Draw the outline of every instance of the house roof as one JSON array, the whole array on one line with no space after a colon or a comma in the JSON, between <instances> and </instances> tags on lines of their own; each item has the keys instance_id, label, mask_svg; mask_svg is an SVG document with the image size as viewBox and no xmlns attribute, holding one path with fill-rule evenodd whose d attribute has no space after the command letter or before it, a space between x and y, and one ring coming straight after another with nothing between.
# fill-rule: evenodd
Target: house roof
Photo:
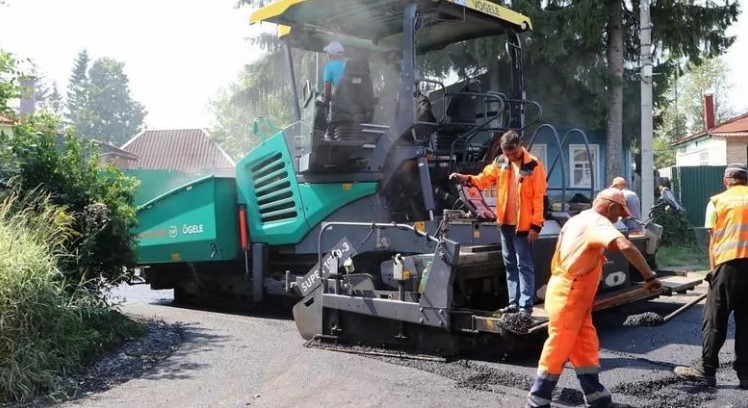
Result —
<instances>
[{"instance_id":1,"label":"house roof","mask_svg":"<svg viewBox=\"0 0 748 408\"><path fill-rule=\"evenodd\" d=\"M92 140L101 150L101 156L106 156L113 155L123 157L130 160L138 160L140 156L138 156L109 143L97 140Z\"/></svg>"},{"instance_id":2,"label":"house roof","mask_svg":"<svg viewBox=\"0 0 748 408\"><path fill-rule=\"evenodd\" d=\"M215 141L211 140L207 132L202 129L168 129L164 130L146 129L123 145L121 149L140 158L135 162L131 162L126 165L131 169L163 169L194 173L207 169L233 168L235 163Z\"/></svg>"},{"instance_id":3,"label":"house roof","mask_svg":"<svg viewBox=\"0 0 748 408\"><path fill-rule=\"evenodd\" d=\"M0 114L0 124L4 124L9 125L13 123L13 121L8 117L4 115Z\"/></svg>"},{"instance_id":4,"label":"house roof","mask_svg":"<svg viewBox=\"0 0 748 408\"><path fill-rule=\"evenodd\" d=\"M673 142L672 145L679 145L698 138L706 136L739 137L748 136L748 112L738 116L734 117L715 126L710 129L702 130L680 138Z\"/></svg>"}]
</instances>

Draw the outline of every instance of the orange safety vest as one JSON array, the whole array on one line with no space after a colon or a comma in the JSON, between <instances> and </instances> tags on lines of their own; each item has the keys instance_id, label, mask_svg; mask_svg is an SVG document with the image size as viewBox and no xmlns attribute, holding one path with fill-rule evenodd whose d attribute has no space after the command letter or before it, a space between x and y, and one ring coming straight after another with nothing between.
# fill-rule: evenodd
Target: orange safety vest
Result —
<instances>
[{"instance_id":1,"label":"orange safety vest","mask_svg":"<svg viewBox=\"0 0 748 408\"><path fill-rule=\"evenodd\" d=\"M540 160L528 152L524 147L519 147L524 150L523 161L520 166L517 196L517 209L516 226L518 232L526 232L533 228L540 232L544 222L544 197L547 191L546 172ZM497 189L496 204L497 223L501 225L505 224L506 216L506 206L508 194L509 183L513 178L511 172L513 172L512 165L507 157L502 154L495 159L491 164L487 165L479 175L470 176L470 182L481 190L488 188L495 183Z\"/></svg>"},{"instance_id":2,"label":"orange safety vest","mask_svg":"<svg viewBox=\"0 0 748 408\"><path fill-rule=\"evenodd\" d=\"M732 260L744 258L748 258L748 186L733 186L724 192L710 198L716 209L717 219L712 233L711 250L716 266Z\"/></svg>"}]
</instances>

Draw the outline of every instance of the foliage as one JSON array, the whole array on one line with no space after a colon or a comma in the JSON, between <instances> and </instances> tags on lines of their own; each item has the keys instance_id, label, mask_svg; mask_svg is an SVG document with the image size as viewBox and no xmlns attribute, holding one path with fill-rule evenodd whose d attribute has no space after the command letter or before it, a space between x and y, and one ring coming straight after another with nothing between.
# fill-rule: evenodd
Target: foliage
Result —
<instances>
[{"instance_id":1,"label":"foliage","mask_svg":"<svg viewBox=\"0 0 748 408\"><path fill-rule=\"evenodd\" d=\"M38 107L56 116L61 117L63 116L64 101L60 93L56 82L48 83L42 80L37 83L37 88L35 94L35 99Z\"/></svg>"},{"instance_id":2,"label":"foliage","mask_svg":"<svg viewBox=\"0 0 748 408\"><path fill-rule=\"evenodd\" d=\"M16 61L13 55L0 49L0 114L6 114L10 112L10 109L7 105L8 100L18 97L20 91L18 81L18 77L20 76L20 72L18 71Z\"/></svg>"},{"instance_id":3,"label":"foliage","mask_svg":"<svg viewBox=\"0 0 748 408\"><path fill-rule=\"evenodd\" d=\"M71 131L64 135L56 133L56 119L40 114L16 125L13 130L14 137L1 136L0 145L5 147L0 164L0 177L7 180L13 176L12 183L25 193L39 187L50 193L53 204L65 206L73 217L72 227L76 232L76 237L66 244L72 256L61 260L62 270L70 286L82 285L99 291L128 279L123 267L134 265L135 258L135 238L129 233L136 221L133 200L137 182L112 167L101 169L98 163L98 154L94 144L78 137Z\"/></svg>"},{"instance_id":4,"label":"foliage","mask_svg":"<svg viewBox=\"0 0 748 408\"><path fill-rule=\"evenodd\" d=\"M88 81L85 86L85 101L82 109L77 112L78 122L74 123L80 135L88 138L107 141L116 145L121 145L135 135L141 128L146 112L142 104L132 99L129 86L129 80L124 71L124 63L108 58L98 58L92 65L88 72Z\"/></svg>"},{"instance_id":5,"label":"foliage","mask_svg":"<svg viewBox=\"0 0 748 408\"><path fill-rule=\"evenodd\" d=\"M56 392L62 387L64 377L83 368L88 361L102 351L126 338L142 334L143 328L116 311L103 305L85 289L80 288L71 294L67 291L58 264L67 257L65 245L76 234L72 227L75 219L60 207L52 205L50 196L35 194L24 196L6 193L0 203L0 402L27 401L41 392Z\"/></svg>"},{"instance_id":6,"label":"foliage","mask_svg":"<svg viewBox=\"0 0 748 408\"><path fill-rule=\"evenodd\" d=\"M679 137L705 129L704 118L704 95L709 92L714 93L715 105L715 122L719 123L731 118L735 114L727 103L728 92L731 85L728 80L730 72L724 61L720 58L714 58L702 61L699 65L691 65L684 73L676 72L670 79L670 85L664 96L669 101L669 106L661 112L662 122L657 134L669 141L673 141Z\"/></svg>"},{"instance_id":7,"label":"foliage","mask_svg":"<svg viewBox=\"0 0 748 408\"><path fill-rule=\"evenodd\" d=\"M652 218L653 222L662 226L663 230L662 245L669 246L693 246L697 243L695 232L687 218L685 212L679 211L662 204L663 205L655 205L652 210Z\"/></svg>"},{"instance_id":8,"label":"foliage","mask_svg":"<svg viewBox=\"0 0 748 408\"><path fill-rule=\"evenodd\" d=\"M707 248L699 245L687 245L685 246L663 246L658 249L657 254L657 262L659 267L665 269L669 267L693 267L697 270L709 270L709 262Z\"/></svg>"},{"instance_id":9,"label":"foliage","mask_svg":"<svg viewBox=\"0 0 748 408\"><path fill-rule=\"evenodd\" d=\"M212 128L211 135L231 156L239 158L260 141L251 134L251 123L256 118L262 117L268 119L278 127L283 127L291 123L293 94L291 89L287 66L282 43L275 34L264 33L252 39L252 43L258 46L265 52L264 56L247 65L235 81L222 90L217 99L212 102L212 108L218 123ZM315 66L315 61L311 53L295 50L292 54L295 64L295 73L297 80L312 79Z\"/></svg>"},{"instance_id":10,"label":"foliage","mask_svg":"<svg viewBox=\"0 0 748 408\"><path fill-rule=\"evenodd\" d=\"M87 105L87 94L86 90L88 85L88 72L90 60L87 51L84 49L79 52L74 61L74 66L68 84L66 108L66 119L70 124L80 124L80 113L84 110Z\"/></svg>"},{"instance_id":11,"label":"foliage","mask_svg":"<svg viewBox=\"0 0 748 408\"><path fill-rule=\"evenodd\" d=\"M675 148L671 147L668 141L662 137L656 136L653 140L653 146L654 162L655 168L660 169L667 167L674 166L676 162L675 155Z\"/></svg>"}]
</instances>

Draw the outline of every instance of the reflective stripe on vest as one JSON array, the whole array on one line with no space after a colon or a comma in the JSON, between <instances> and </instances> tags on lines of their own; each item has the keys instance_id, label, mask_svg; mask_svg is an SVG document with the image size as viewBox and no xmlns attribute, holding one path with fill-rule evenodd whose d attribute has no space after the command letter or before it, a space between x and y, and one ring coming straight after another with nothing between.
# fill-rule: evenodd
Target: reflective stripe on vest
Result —
<instances>
[{"instance_id":1,"label":"reflective stripe on vest","mask_svg":"<svg viewBox=\"0 0 748 408\"><path fill-rule=\"evenodd\" d=\"M716 266L735 259L748 258L748 186L735 186L712 198L717 214L717 218L712 235L712 242L711 251L714 256Z\"/></svg>"}]
</instances>

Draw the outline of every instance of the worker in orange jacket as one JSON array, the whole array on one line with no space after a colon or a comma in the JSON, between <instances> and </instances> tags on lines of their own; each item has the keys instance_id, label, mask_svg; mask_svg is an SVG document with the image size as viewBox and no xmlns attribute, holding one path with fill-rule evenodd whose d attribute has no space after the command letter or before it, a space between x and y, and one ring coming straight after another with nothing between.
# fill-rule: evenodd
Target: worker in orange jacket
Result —
<instances>
[{"instance_id":1,"label":"worker in orange jacket","mask_svg":"<svg viewBox=\"0 0 748 408\"><path fill-rule=\"evenodd\" d=\"M538 373L528 396L527 407L550 407L553 391L567 360L571 361L584 394L586 407L625 407L629 405L613 403L611 395L599 381L599 342L591 317L593 303L602 275L603 265L606 260L604 250L619 250L630 263L641 273L645 280L645 289L654 290L662 286L638 249L615 228L614 223L621 217L629 216L623 192L613 187L600 192L595 199L592 207L569 219L561 229L551 267L551 277L546 290L545 307L549 317L548 328L549 336L544 345L539 362Z\"/></svg>"},{"instance_id":2,"label":"worker in orange jacket","mask_svg":"<svg viewBox=\"0 0 748 408\"><path fill-rule=\"evenodd\" d=\"M520 312L530 316L535 299L534 264L531 244L537 240L544 223L544 199L547 190L546 173L543 165L538 158L529 153L521 144L519 134L514 131L508 131L501 136L500 143L502 153L478 175L468 175L454 173L449 177L461 183L474 186L482 190L495 184L497 190L496 201L496 218L500 227L502 252L506 272L509 302L507 307L500 309L501 313L513 313Z\"/></svg>"},{"instance_id":3,"label":"worker in orange jacket","mask_svg":"<svg viewBox=\"0 0 748 408\"><path fill-rule=\"evenodd\" d=\"M707 207L705 225L711 236L709 253L710 257L711 271L705 280L710 284L704 309L702 325L702 357L699 363L691 367L676 367L674 371L676 375L683 379L701 382L711 386L716 386L716 371L719 365L718 354L726 339L729 315L734 310L735 332L735 360L733 366L738 375L740 388L748 389L748 298L746 294L748 290L748 169L743 163L728 165L723 176L723 183L727 189L722 193L711 197Z\"/></svg>"}]
</instances>

